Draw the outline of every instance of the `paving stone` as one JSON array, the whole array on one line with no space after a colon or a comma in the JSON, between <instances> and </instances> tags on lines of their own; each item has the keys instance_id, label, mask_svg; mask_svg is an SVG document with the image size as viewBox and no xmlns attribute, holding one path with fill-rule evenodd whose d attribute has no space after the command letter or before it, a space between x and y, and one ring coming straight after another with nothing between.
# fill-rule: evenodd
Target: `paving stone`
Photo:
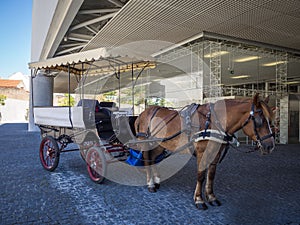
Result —
<instances>
[{"instance_id":1,"label":"paving stone","mask_svg":"<svg viewBox=\"0 0 300 225\"><path fill-rule=\"evenodd\" d=\"M219 207L211 207L205 211L198 211L194 205L193 196L196 181L196 161L193 157L177 174L162 183L158 193L149 193L145 187L126 186L107 180L102 185L97 185L89 179L85 164L77 152L73 152L61 154L60 163L57 169L53 172L44 171L40 163L38 153L40 134L35 132L27 132L27 124L2 124L0 128L0 180L0 224L127 224L215 224L245 225L249 224L278 225L293 225L300 224L300 145L279 145L272 154L263 157L257 153L245 154L232 148L222 163L218 166L215 184L215 193L223 204ZM239 149L247 151L245 147Z\"/></svg>"}]
</instances>

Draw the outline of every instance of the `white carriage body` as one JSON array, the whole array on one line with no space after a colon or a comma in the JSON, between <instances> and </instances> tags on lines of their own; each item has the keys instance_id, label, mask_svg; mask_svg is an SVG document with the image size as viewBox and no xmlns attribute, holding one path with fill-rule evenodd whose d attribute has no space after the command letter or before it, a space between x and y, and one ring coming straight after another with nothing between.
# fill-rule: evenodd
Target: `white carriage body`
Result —
<instances>
[{"instance_id":1,"label":"white carriage body","mask_svg":"<svg viewBox=\"0 0 300 225\"><path fill-rule=\"evenodd\" d=\"M77 128L86 128L85 125L83 118L83 113L84 111L82 106L76 106L74 107L35 107L34 110L34 120L35 124L40 125L44 125L56 127Z\"/></svg>"}]
</instances>

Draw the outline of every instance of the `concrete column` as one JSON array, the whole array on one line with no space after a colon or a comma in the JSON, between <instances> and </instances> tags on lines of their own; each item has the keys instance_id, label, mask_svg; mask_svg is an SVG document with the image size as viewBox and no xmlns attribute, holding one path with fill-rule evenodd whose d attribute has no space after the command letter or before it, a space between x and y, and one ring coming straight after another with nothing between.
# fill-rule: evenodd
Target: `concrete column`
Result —
<instances>
[{"instance_id":1,"label":"concrete column","mask_svg":"<svg viewBox=\"0 0 300 225\"><path fill-rule=\"evenodd\" d=\"M287 94L280 99L280 122L279 126L280 132L280 143L283 144L288 144L288 129L289 105L289 97Z\"/></svg>"},{"instance_id":2,"label":"concrete column","mask_svg":"<svg viewBox=\"0 0 300 225\"><path fill-rule=\"evenodd\" d=\"M52 77L47 77L40 73L35 76L37 77L32 78L30 85L30 96L29 117L29 121L28 130L31 131L36 131L38 130L34 124L34 120L33 107L52 106L53 106L53 90L54 78Z\"/></svg>"},{"instance_id":3,"label":"concrete column","mask_svg":"<svg viewBox=\"0 0 300 225\"><path fill-rule=\"evenodd\" d=\"M269 94L269 83L267 82L265 82L265 96L266 98Z\"/></svg>"}]
</instances>

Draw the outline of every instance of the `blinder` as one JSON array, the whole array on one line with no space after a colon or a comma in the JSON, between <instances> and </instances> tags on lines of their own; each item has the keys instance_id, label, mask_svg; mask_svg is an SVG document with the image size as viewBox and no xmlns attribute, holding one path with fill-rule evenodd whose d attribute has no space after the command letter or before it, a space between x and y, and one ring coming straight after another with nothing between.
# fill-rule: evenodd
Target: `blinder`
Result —
<instances>
[{"instance_id":1,"label":"blinder","mask_svg":"<svg viewBox=\"0 0 300 225\"><path fill-rule=\"evenodd\" d=\"M256 128L259 128L263 126L263 118L260 116L264 115L262 114L262 110L257 110L256 112L260 113L259 114L258 116L254 116L253 114L252 118L254 122Z\"/></svg>"},{"instance_id":2,"label":"blinder","mask_svg":"<svg viewBox=\"0 0 300 225\"><path fill-rule=\"evenodd\" d=\"M255 135L256 137L258 146L261 146L262 144L261 142L265 140L275 136L275 135L270 129L270 134L266 135L262 137L260 137L259 132L258 134L257 128L261 128L263 125L265 119L268 124L268 120L265 118L261 118L263 117L263 113L261 109L259 109L256 111L254 111L254 104L252 104L250 114L248 118L244 123L242 126L243 127L247 125L250 120L254 121L253 122ZM260 114L257 116L255 116L255 112L256 113Z\"/></svg>"}]
</instances>

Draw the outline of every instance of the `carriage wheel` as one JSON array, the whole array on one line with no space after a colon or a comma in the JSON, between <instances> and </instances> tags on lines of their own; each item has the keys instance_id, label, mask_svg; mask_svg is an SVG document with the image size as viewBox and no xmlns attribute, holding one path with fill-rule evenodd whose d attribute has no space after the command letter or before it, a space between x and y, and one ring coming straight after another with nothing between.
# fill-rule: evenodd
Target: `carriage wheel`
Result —
<instances>
[{"instance_id":1,"label":"carriage wheel","mask_svg":"<svg viewBox=\"0 0 300 225\"><path fill-rule=\"evenodd\" d=\"M45 169L49 171L54 171L58 165L59 161L59 158L60 154L58 145L56 140L51 136L47 136L43 138L40 145L39 154L41 163L44 168Z\"/></svg>"},{"instance_id":2,"label":"carriage wheel","mask_svg":"<svg viewBox=\"0 0 300 225\"><path fill-rule=\"evenodd\" d=\"M89 175L92 181L99 184L103 182L105 178L106 172L106 161L104 153L102 149L98 147L91 147L88 151L86 156L87 168Z\"/></svg>"},{"instance_id":3,"label":"carriage wheel","mask_svg":"<svg viewBox=\"0 0 300 225\"><path fill-rule=\"evenodd\" d=\"M80 155L83 160L86 161L86 156L88 151L91 147L96 145L96 143L99 143L99 139L97 135L94 132L90 131L86 134L86 135L84 139L80 145Z\"/></svg>"}]
</instances>

